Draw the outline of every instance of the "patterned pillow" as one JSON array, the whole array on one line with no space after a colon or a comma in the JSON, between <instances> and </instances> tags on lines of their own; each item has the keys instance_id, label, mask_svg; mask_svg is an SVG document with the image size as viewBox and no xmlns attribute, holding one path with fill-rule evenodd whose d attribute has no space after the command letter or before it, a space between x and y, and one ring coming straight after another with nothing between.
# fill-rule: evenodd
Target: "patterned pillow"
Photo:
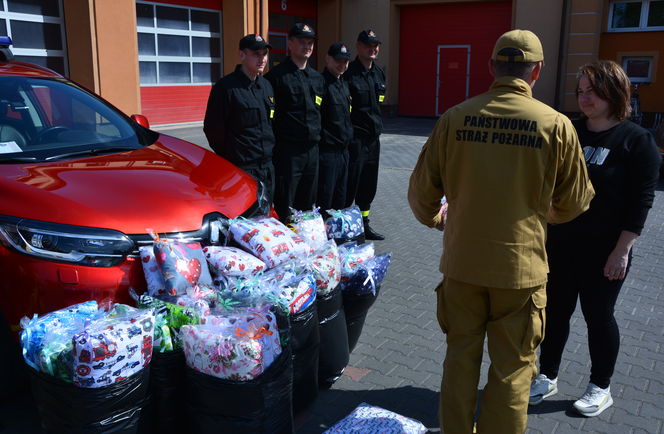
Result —
<instances>
[{"instance_id":1,"label":"patterned pillow","mask_svg":"<svg viewBox=\"0 0 664 434\"><path fill-rule=\"evenodd\" d=\"M356 205L351 207L340 210L327 210L327 212L331 217L328 218L325 223L325 227L328 239L350 239L364 233L363 219L359 207Z\"/></svg>"},{"instance_id":2,"label":"patterned pillow","mask_svg":"<svg viewBox=\"0 0 664 434\"><path fill-rule=\"evenodd\" d=\"M167 293L163 275L156 260L153 246L143 246L139 248L141 260L149 294L152 296L162 295Z\"/></svg>"},{"instance_id":3,"label":"patterned pillow","mask_svg":"<svg viewBox=\"0 0 664 434\"><path fill-rule=\"evenodd\" d=\"M155 240L154 247L154 255L163 275L167 293L170 295L177 295L186 294L186 290L197 285L204 286L212 286L212 280L202 248L199 242L194 243L184 244L174 241Z\"/></svg>"},{"instance_id":4,"label":"patterned pillow","mask_svg":"<svg viewBox=\"0 0 664 434\"><path fill-rule=\"evenodd\" d=\"M247 276L258 272L265 269L265 263L251 254L233 247L209 246L202 249L213 273L217 275L222 274L228 276Z\"/></svg>"},{"instance_id":5,"label":"patterned pillow","mask_svg":"<svg viewBox=\"0 0 664 434\"><path fill-rule=\"evenodd\" d=\"M297 255L305 256L313 252L313 248L291 230L274 218L261 218L255 220L251 219L247 220L243 219L237 220L230 225L230 232L232 237L242 248L258 257L266 264L267 268L271 268L284 262Z\"/></svg>"}]
</instances>

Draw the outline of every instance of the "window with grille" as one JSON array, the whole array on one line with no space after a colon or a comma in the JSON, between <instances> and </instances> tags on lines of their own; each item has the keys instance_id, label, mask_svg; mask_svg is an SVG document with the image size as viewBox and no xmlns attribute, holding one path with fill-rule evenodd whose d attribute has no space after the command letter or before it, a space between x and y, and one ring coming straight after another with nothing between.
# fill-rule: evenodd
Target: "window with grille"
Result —
<instances>
[{"instance_id":1,"label":"window with grille","mask_svg":"<svg viewBox=\"0 0 664 434\"><path fill-rule=\"evenodd\" d=\"M33 63L46 67L63 75L68 75L68 68L63 9L61 0L0 0L0 36L10 36L13 44L11 48L16 60Z\"/></svg>"},{"instance_id":2,"label":"window with grille","mask_svg":"<svg viewBox=\"0 0 664 434\"><path fill-rule=\"evenodd\" d=\"M214 84L222 77L222 28L221 11L167 5L156 3L136 2L140 81L141 86L159 85Z\"/></svg>"}]
</instances>

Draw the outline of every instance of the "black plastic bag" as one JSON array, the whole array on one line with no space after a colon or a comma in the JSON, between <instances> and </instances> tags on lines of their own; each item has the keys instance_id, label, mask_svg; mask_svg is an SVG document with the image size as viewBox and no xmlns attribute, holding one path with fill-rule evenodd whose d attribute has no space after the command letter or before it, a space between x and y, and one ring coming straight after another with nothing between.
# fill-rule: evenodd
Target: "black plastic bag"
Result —
<instances>
[{"instance_id":1,"label":"black plastic bag","mask_svg":"<svg viewBox=\"0 0 664 434\"><path fill-rule=\"evenodd\" d=\"M41 419L43 432L49 434L108 434L112 433L135 434L149 433L151 424L150 389L150 365L146 368L125 379L111 385L98 388L80 388L44 373L29 368L31 387Z\"/></svg>"},{"instance_id":2,"label":"black plastic bag","mask_svg":"<svg viewBox=\"0 0 664 434\"><path fill-rule=\"evenodd\" d=\"M371 293L360 295L354 293L342 292L343 298L343 304L347 329L349 352L352 353L359 339L369 310L379 295L380 285L377 285L375 295Z\"/></svg>"},{"instance_id":3,"label":"black plastic bag","mask_svg":"<svg viewBox=\"0 0 664 434\"><path fill-rule=\"evenodd\" d=\"M281 338L288 343L283 347L282 352L260 376L248 381L238 381L223 379L205 374L186 367L187 384L186 399L189 416L189 424L184 432L198 434L218 433L231 434L294 434L293 412L292 407L293 382L292 346L287 315L277 313L276 316Z\"/></svg>"},{"instance_id":4,"label":"black plastic bag","mask_svg":"<svg viewBox=\"0 0 664 434\"><path fill-rule=\"evenodd\" d=\"M324 296L317 296L318 314L320 338L319 361L319 370L318 374L319 384L326 386L333 384L342 374L349 361L349 348L345 313L343 305L343 298L340 286L337 286L332 292Z\"/></svg>"},{"instance_id":5,"label":"black plastic bag","mask_svg":"<svg viewBox=\"0 0 664 434\"><path fill-rule=\"evenodd\" d=\"M153 416L152 433L157 434L180 434L187 431L187 420L185 395L186 391L186 360L182 348L171 351L163 352L153 352L151 363L152 411Z\"/></svg>"},{"instance_id":6,"label":"black plastic bag","mask_svg":"<svg viewBox=\"0 0 664 434\"><path fill-rule=\"evenodd\" d=\"M318 370L320 338L317 309L317 299L311 305L297 313L290 316L292 342L293 348L293 414L298 414L308 406L314 402L318 395Z\"/></svg>"}]
</instances>

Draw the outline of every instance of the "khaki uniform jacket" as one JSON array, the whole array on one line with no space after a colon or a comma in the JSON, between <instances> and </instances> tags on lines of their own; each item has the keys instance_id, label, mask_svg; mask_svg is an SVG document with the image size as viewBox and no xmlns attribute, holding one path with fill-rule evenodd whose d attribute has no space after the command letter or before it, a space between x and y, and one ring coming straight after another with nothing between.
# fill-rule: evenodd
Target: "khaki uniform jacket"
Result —
<instances>
[{"instance_id":1,"label":"khaki uniform jacket","mask_svg":"<svg viewBox=\"0 0 664 434\"><path fill-rule=\"evenodd\" d=\"M450 109L441 117L423 148L410 179L408 198L411 209L420 223L435 228L440 222L440 200L444 194L449 204L440 269L445 276L465 283L498 288L530 288L547 282L548 267L545 247L547 218L553 224L568 222L586 210L594 194L576 133L568 118L533 98L531 89L525 81L512 77L497 78L488 91Z\"/></svg>"}]
</instances>

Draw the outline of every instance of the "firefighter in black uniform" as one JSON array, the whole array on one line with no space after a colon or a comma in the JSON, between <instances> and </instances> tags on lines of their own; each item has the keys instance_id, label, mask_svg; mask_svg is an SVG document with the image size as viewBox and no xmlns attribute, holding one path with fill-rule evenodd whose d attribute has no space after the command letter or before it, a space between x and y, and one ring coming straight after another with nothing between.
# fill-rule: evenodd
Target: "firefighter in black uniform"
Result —
<instances>
[{"instance_id":1,"label":"firefighter in black uniform","mask_svg":"<svg viewBox=\"0 0 664 434\"><path fill-rule=\"evenodd\" d=\"M348 150L348 145L353 135L353 128L351 120L351 99L347 84L340 79L341 75L347 70L350 59L350 55L347 46L342 42L337 42L330 47L326 57L327 65L322 74L325 81L323 100L321 107L321 139L319 143L319 172L317 196L317 204L323 212L332 209L338 210L345 207L349 155Z\"/></svg>"},{"instance_id":2,"label":"firefighter in black uniform","mask_svg":"<svg viewBox=\"0 0 664 434\"><path fill-rule=\"evenodd\" d=\"M353 103L351 117L354 129L354 134L349 146L349 156L348 183L346 197L346 208L354 203L359 206L364 221L365 237L369 240L385 240L384 236L374 231L369 225L369 214L371 203L375 196L377 187L380 151L380 143L379 139L383 126L381 118L380 106L384 101L386 89L385 74L383 70L375 64L381 42L376 34L369 29L365 29L359 34L356 46L358 54L355 60L351 62L342 79L348 84Z\"/></svg>"},{"instance_id":3,"label":"firefighter in black uniform","mask_svg":"<svg viewBox=\"0 0 664 434\"><path fill-rule=\"evenodd\" d=\"M272 126L275 104L272 86L261 74L267 62L268 49L273 48L259 35L250 34L241 39L238 53L242 63L236 67L235 71L220 79L211 90L204 121L204 131L211 148L216 153L255 177L265 185L270 203L272 203L274 192L275 172L272 161L273 150L275 142Z\"/></svg>"},{"instance_id":4,"label":"firefighter in black uniform","mask_svg":"<svg viewBox=\"0 0 664 434\"><path fill-rule=\"evenodd\" d=\"M274 207L282 222L287 222L291 207L298 210L309 210L315 205L318 180L318 162L319 156L318 143L320 139L321 120L320 109L323 95L324 81L322 75L306 64L313 51L315 35L312 27L298 22L289 32L288 47L291 54L281 63L271 69L264 77L271 83L275 93L276 106L273 127L276 148L273 158L276 177Z\"/></svg>"}]
</instances>

